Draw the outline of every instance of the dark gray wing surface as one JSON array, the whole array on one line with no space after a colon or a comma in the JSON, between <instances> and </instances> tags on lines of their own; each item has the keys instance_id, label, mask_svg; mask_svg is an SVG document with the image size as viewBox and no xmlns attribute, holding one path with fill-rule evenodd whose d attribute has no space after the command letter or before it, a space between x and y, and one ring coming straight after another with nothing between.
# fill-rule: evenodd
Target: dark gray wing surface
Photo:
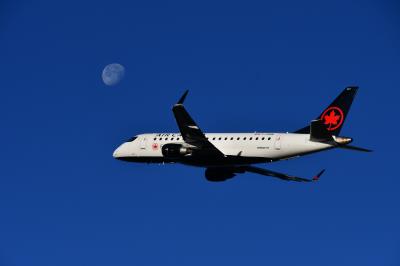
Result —
<instances>
[{"instance_id":1,"label":"dark gray wing surface","mask_svg":"<svg viewBox=\"0 0 400 266\"><path fill-rule=\"evenodd\" d=\"M247 172L250 172L267 176L270 176L278 178L284 180L288 181L305 182L310 182L317 181L321 175L322 175L325 170L323 170L311 179L304 178L285 174L265 169L252 166L245 166L241 168L241 169Z\"/></svg>"},{"instance_id":2,"label":"dark gray wing surface","mask_svg":"<svg viewBox=\"0 0 400 266\"><path fill-rule=\"evenodd\" d=\"M211 142L209 142L202 131L188 113L183 105L183 103L189 91L186 91L177 103L173 106L172 110L174 114L175 118L184 141L189 144L212 153L212 154L220 156L226 156L222 152L215 147Z\"/></svg>"}]
</instances>

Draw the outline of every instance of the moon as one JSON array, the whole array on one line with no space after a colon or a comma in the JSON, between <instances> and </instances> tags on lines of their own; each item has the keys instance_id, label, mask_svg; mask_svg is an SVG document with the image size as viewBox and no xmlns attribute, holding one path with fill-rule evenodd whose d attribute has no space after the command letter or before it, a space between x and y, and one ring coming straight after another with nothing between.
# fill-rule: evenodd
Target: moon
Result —
<instances>
[{"instance_id":1,"label":"moon","mask_svg":"<svg viewBox=\"0 0 400 266\"><path fill-rule=\"evenodd\" d=\"M112 86L116 85L123 79L125 72L125 68L121 64L115 63L113 63L108 65L103 69L102 74L102 79L104 83L108 86Z\"/></svg>"}]
</instances>

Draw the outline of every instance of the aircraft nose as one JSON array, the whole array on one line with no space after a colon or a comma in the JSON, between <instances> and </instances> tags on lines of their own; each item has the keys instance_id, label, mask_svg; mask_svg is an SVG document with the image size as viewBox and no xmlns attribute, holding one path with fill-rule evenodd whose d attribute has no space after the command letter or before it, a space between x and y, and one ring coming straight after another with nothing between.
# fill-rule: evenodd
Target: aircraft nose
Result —
<instances>
[{"instance_id":1,"label":"aircraft nose","mask_svg":"<svg viewBox=\"0 0 400 266\"><path fill-rule=\"evenodd\" d=\"M124 144L121 145L115 149L113 153L113 157L117 159L121 157L123 157L123 151L124 147L123 149Z\"/></svg>"},{"instance_id":2,"label":"aircraft nose","mask_svg":"<svg viewBox=\"0 0 400 266\"><path fill-rule=\"evenodd\" d=\"M114 158L118 158L119 156L119 150L118 152L119 148L118 148L114 150L113 155Z\"/></svg>"},{"instance_id":3,"label":"aircraft nose","mask_svg":"<svg viewBox=\"0 0 400 266\"><path fill-rule=\"evenodd\" d=\"M128 157L132 155L131 151L130 153L130 148L128 143L123 143L123 144L118 147L118 148L114 150L113 155L114 158L116 159L120 159L124 157Z\"/></svg>"}]
</instances>

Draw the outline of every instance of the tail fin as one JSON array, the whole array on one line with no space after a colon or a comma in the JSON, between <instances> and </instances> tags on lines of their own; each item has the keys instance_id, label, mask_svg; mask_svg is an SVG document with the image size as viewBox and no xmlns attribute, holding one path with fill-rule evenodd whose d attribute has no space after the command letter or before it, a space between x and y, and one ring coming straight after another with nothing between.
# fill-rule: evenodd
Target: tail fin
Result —
<instances>
[{"instance_id":1,"label":"tail fin","mask_svg":"<svg viewBox=\"0 0 400 266\"><path fill-rule=\"evenodd\" d=\"M354 98L359 88L355 86L351 86L344 89L342 93L315 119L317 120L321 120L327 131L332 135L338 136L343 125L346 117L349 111ZM310 125L296 131L294 133L310 133Z\"/></svg>"},{"instance_id":2,"label":"tail fin","mask_svg":"<svg viewBox=\"0 0 400 266\"><path fill-rule=\"evenodd\" d=\"M331 133L327 130L325 125L324 124L321 120L315 120L313 121L312 121L309 128L310 128L310 139L311 141L322 142L329 142L334 141L334 140Z\"/></svg>"}]
</instances>

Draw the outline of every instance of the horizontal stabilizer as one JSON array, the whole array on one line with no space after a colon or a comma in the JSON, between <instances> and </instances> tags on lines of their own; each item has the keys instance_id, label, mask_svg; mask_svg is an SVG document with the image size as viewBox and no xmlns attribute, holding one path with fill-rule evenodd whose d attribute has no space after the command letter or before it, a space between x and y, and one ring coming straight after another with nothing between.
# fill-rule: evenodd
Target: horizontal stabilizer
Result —
<instances>
[{"instance_id":1,"label":"horizontal stabilizer","mask_svg":"<svg viewBox=\"0 0 400 266\"><path fill-rule=\"evenodd\" d=\"M336 147L339 148L352 150L364 152L372 152L372 150L367 149L355 146L349 145L340 145Z\"/></svg>"}]
</instances>

